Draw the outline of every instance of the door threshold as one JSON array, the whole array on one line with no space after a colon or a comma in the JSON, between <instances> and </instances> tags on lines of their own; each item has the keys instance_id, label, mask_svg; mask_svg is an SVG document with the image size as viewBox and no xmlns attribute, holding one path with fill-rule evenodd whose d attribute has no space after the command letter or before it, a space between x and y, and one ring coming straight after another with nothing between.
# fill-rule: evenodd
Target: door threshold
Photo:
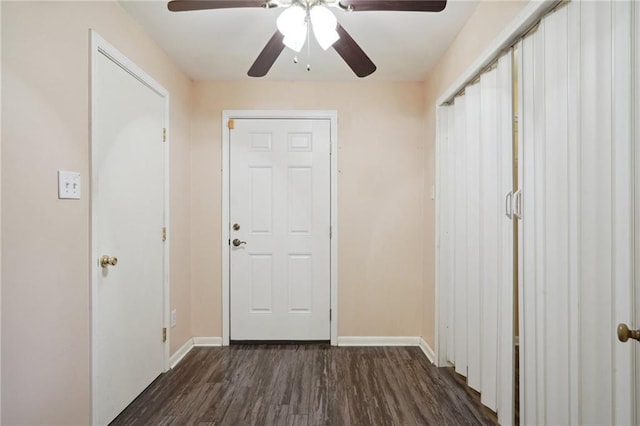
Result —
<instances>
[{"instance_id":1,"label":"door threshold","mask_svg":"<svg viewBox=\"0 0 640 426\"><path fill-rule=\"evenodd\" d=\"M230 340L230 345L294 345L307 345L330 344L330 340Z\"/></svg>"}]
</instances>

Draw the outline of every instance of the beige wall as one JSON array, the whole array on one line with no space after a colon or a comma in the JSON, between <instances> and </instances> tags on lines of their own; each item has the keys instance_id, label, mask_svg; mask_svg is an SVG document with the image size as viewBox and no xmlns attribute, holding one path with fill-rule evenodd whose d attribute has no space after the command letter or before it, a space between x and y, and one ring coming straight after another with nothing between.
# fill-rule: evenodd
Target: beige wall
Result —
<instances>
[{"instance_id":1,"label":"beige wall","mask_svg":"<svg viewBox=\"0 0 640 426\"><path fill-rule=\"evenodd\" d=\"M252 81L248 82L198 82L194 84L195 94L192 152L192 282L193 327L195 336L221 336L221 114L224 109L317 109L338 111L339 171L338 185L339 235L339 335L419 336L422 312L421 300L424 167L423 160L423 113L424 109L422 83L324 83Z\"/></svg>"},{"instance_id":2,"label":"beige wall","mask_svg":"<svg viewBox=\"0 0 640 426\"><path fill-rule=\"evenodd\" d=\"M189 227L190 214L189 129L191 83L136 25L115 2L13 2L2 1L2 10L2 250L2 424L87 424L90 420L90 291L89 268L89 27L95 30L167 88L171 93L171 249L171 305L178 308L179 325L173 332L172 349L178 347L191 336L190 312ZM60 169L81 171L84 187L81 201L57 200L56 173Z\"/></svg>"},{"instance_id":3,"label":"beige wall","mask_svg":"<svg viewBox=\"0 0 640 426\"><path fill-rule=\"evenodd\" d=\"M486 0L481 2L452 44L428 75L424 83L425 103L424 120L426 127L426 147L424 160L426 168L425 175L427 189L435 184L435 105L438 98L478 59L505 28L527 5L527 0L496 1ZM429 200L425 204L424 221L424 267L423 314L422 325L423 337L433 349L435 342L435 201Z\"/></svg>"}]
</instances>

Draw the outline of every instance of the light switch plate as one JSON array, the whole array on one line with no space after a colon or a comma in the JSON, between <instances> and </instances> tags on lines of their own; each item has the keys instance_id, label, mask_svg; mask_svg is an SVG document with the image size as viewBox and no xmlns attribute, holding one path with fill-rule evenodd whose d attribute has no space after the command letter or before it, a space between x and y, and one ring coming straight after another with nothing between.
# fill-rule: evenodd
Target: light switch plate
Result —
<instances>
[{"instance_id":1,"label":"light switch plate","mask_svg":"<svg viewBox=\"0 0 640 426\"><path fill-rule=\"evenodd\" d=\"M81 178L80 173L76 172L66 171L58 171L58 195L59 199L80 199L81 193Z\"/></svg>"},{"instance_id":2,"label":"light switch plate","mask_svg":"<svg viewBox=\"0 0 640 426\"><path fill-rule=\"evenodd\" d=\"M171 312L171 318L170 322L171 327L175 327L177 323L177 310L175 309L174 308Z\"/></svg>"}]
</instances>

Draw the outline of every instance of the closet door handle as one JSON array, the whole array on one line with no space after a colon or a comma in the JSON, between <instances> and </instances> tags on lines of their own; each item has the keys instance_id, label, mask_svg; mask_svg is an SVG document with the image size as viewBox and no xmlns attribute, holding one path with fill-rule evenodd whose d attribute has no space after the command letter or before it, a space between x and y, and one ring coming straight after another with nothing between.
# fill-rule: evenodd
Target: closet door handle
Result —
<instances>
[{"instance_id":1,"label":"closet door handle","mask_svg":"<svg viewBox=\"0 0 640 426\"><path fill-rule=\"evenodd\" d=\"M513 213L518 219L522 219L522 193L520 189L519 189L513 194L515 207Z\"/></svg>"},{"instance_id":2,"label":"closet door handle","mask_svg":"<svg viewBox=\"0 0 640 426\"><path fill-rule=\"evenodd\" d=\"M505 215L510 219L512 219L513 215L513 211L512 200L513 195L512 190L505 195Z\"/></svg>"}]
</instances>

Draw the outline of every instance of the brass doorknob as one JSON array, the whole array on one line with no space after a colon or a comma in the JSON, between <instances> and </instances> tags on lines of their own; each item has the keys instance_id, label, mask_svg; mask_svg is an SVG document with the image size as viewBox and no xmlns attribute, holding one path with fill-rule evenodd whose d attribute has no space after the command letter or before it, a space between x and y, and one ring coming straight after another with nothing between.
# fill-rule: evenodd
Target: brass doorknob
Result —
<instances>
[{"instance_id":1,"label":"brass doorknob","mask_svg":"<svg viewBox=\"0 0 640 426\"><path fill-rule=\"evenodd\" d=\"M242 241L236 238L236 239L233 240L232 243L234 246L235 247L237 247L241 245L242 244L246 244L246 242L244 241Z\"/></svg>"},{"instance_id":2,"label":"brass doorknob","mask_svg":"<svg viewBox=\"0 0 640 426\"><path fill-rule=\"evenodd\" d=\"M110 265L111 266L116 266L119 260L115 257L111 257L107 255L103 255L100 259L100 266L104 268Z\"/></svg>"},{"instance_id":3,"label":"brass doorknob","mask_svg":"<svg viewBox=\"0 0 640 426\"><path fill-rule=\"evenodd\" d=\"M626 324L620 323L617 328L618 339L622 342L626 342L630 338L635 340L640 341L640 330L630 330Z\"/></svg>"}]
</instances>

